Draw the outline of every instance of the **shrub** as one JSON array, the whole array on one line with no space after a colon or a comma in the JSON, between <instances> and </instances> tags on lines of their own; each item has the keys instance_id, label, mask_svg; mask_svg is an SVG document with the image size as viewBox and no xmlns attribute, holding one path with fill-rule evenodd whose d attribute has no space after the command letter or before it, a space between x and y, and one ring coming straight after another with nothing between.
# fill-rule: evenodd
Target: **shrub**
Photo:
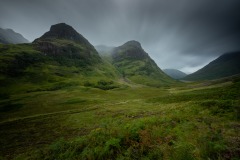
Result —
<instances>
[{"instance_id":1,"label":"shrub","mask_svg":"<svg viewBox=\"0 0 240 160\"><path fill-rule=\"evenodd\" d=\"M118 86L113 84L115 83L113 81L109 81L101 80L100 81L99 80L95 86L95 88L98 88L104 90L108 90L116 88L118 88Z\"/></svg>"},{"instance_id":2,"label":"shrub","mask_svg":"<svg viewBox=\"0 0 240 160\"><path fill-rule=\"evenodd\" d=\"M220 159L222 158L225 151L227 149L222 135L221 130L211 130L207 135L200 138L199 140L201 156L204 159Z\"/></svg>"},{"instance_id":3,"label":"shrub","mask_svg":"<svg viewBox=\"0 0 240 160\"><path fill-rule=\"evenodd\" d=\"M93 87L94 85L95 84L88 82L90 81L85 81L83 85L86 87Z\"/></svg>"}]
</instances>

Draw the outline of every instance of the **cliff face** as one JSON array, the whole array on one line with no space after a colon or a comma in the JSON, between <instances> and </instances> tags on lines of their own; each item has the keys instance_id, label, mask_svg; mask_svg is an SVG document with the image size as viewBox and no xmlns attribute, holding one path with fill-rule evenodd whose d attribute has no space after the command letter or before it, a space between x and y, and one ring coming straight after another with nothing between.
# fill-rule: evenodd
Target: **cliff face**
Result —
<instances>
[{"instance_id":1,"label":"cliff face","mask_svg":"<svg viewBox=\"0 0 240 160\"><path fill-rule=\"evenodd\" d=\"M90 45L86 38L85 38L80 34L72 27L64 23L60 23L51 26L50 31L47 32L39 38L34 41L37 41L45 39L64 39L74 41L76 43L84 44L89 45Z\"/></svg>"}]
</instances>

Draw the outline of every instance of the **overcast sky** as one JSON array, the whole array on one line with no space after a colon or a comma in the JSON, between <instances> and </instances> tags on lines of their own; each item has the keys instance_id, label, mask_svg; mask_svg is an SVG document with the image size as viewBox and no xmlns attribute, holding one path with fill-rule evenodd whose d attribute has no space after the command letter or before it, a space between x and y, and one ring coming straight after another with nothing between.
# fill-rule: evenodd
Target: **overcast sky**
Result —
<instances>
[{"instance_id":1,"label":"overcast sky","mask_svg":"<svg viewBox=\"0 0 240 160\"><path fill-rule=\"evenodd\" d=\"M135 40L139 41L144 49L155 61L161 69L170 68L179 69L189 73L197 70L225 52L240 50L240 0L0 0L0 27L5 28L11 28L31 41L39 37L48 30L52 24L64 22L72 26L94 45L98 45L103 44L109 46L118 46L130 40Z\"/></svg>"}]
</instances>

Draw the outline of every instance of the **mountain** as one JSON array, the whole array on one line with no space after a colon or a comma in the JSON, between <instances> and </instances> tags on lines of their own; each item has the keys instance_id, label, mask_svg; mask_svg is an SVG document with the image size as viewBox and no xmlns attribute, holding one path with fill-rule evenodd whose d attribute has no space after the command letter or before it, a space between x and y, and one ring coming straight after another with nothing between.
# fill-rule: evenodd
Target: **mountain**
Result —
<instances>
[{"instance_id":1,"label":"mountain","mask_svg":"<svg viewBox=\"0 0 240 160\"><path fill-rule=\"evenodd\" d=\"M21 35L22 34L17 33L11 29L4 29L0 28L0 43L5 44L15 44L24 43L28 43L30 42Z\"/></svg>"},{"instance_id":2,"label":"mountain","mask_svg":"<svg viewBox=\"0 0 240 160\"><path fill-rule=\"evenodd\" d=\"M224 54L213 61L201 69L185 77L184 80L189 80L193 81L198 80L209 80L221 78L231 76L240 73L240 51L236 52L233 52Z\"/></svg>"},{"instance_id":3,"label":"mountain","mask_svg":"<svg viewBox=\"0 0 240 160\"><path fill-rule=\"evenodd\" d=\"M75 60L75 61L79 66L83 66L91 64L100 63L101 59L97 52L92 44L90 44L86 38L85 38L74 29L70 26L64 23L58 23L60 24L53 25L51 26L50 31L46 32L44 35L37 39L33 42L37 49L43 53L47 55L59 58L65 63L64 61L68 59Z\"/></svg>"},{"instance_id":4,"label":"mountain","mask_svg":"<svg viewBox=\"0 0 240 160\"><path fill-rule=\"evenodd\" d=\"M98 88L104 90L114 89L123 86L132 86L136 83L145 85L158 87L163 86L167 86L175 83L175 81L162 72L162 71L142 48L139 42L134 41L130 41L119 47L114 48L111 54L101 58L92 44L72 27L64 23L60 23L51 26L49 31L29 44L0 44L0 83L5 85L0 85L0 90L1 94L9 94L26 92L49 91L60 90L58 89L81 86L81 87Z\"/></svg>"},{"instance_id":5,"label":"mountain","mask_svg":"<svg viewBox=\"0 0 240 160\"><path fill-rule=\"evenodd\" d=\"M114 48L112 52L112 63L119 71L122 74L123 78L130 80L135 83L137 83L152 86L162 86L167 85L174 82L174 80L173 80L165 74L142 48L140 43L136 41L129 41L127 42L121 46Z\"/></svg>"},{"instance_id":6,"label":"mountain","mask_svg":"<svg viewBox=\"0 0 240 160\"><path fill-rule=\"evenodd\" d=\"M51 26L50 31L47 32L39 38L35 40L35 42L37 41L46 40L61 39L70 40L80 44L91 45L86 38L85 38L80 34L71 26L64 23L60 23Z\"/></svg>"},{"instance_id":7,"label":"mountain","mask_svg":"<svg viewBox=\"0 0 240 160\"><path fill-rule=\"evenodd\" d=\"M98 88L106 90L115 88L118 86L116 82L119 76L114 66L108 63L105 63L90 42L70 26L64 23L61 23L51 26L50 31L46 32L44 35L37 39L33 43L25 44L10 44L8 45L0 44L0 83L5 85L0 85L0 92L3 93L27 92L44 91L44 90L48 91L57 90L65 87L78 86L82 86Z\"/></svg>"},{"instance_id":8,"label":"mountain","mask_svg":"<svg viewBox=\"0 0 240 160\"><path fill-rule=\"evenodd\" d=\"M174 79L180 79L186 76L187 76L187 74L183 72L176 69L164 69L163 72L166 73L166 74Z\"/></svg>"}]
</instances>

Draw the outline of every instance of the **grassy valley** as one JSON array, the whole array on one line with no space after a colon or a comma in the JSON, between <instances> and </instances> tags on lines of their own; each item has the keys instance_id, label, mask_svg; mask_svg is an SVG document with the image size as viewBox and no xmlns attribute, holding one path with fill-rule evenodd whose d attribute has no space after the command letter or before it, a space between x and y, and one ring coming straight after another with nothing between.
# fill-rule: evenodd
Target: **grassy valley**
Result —
<instances>
[{"instance_id":1,"label":"grassy valley","mask_svg":"<svg viewBox=\"0 0 240 160\"><path fill-rule=\"evenodd\" d=\"M209 84L203 83L191 83L184 86L167 88L139 87L123 87L107 91L96 88L91 88L80 86L70 86L54 91L38 91L31 93L14 94L1 100L1 120L0 125L1 129L0 133L1 137L1 154L3 159L106 159L199 159L237 159L239 156L239 120L240 116L239 99L240 79L237 77L232 79L219 82L213 82Z\"/></svg>"},{"instance_id":2,"label":"grassy valley","mask_svg":"<svg viewBox=\"0 0 240 160\"><path fill-rule=\"evenodd\" d=\"M228 159L237 160L240 156L240 141L239 136L240 122L240 79L239 75L221 79L185 83L172 79L164 73L141 47L140 42L130 41L119 47L111 49L111 53L100 56L93 46L81 35L75 31L72 27L65 24L58 24L51 27L50 31L30 44L6 45L0 45L0 159L31 160L50 160L83 159L90 160L97 159L101 160L110 159L136 159L203 160L207 159L218 160Z\"/></svg>"}]
</instances>

